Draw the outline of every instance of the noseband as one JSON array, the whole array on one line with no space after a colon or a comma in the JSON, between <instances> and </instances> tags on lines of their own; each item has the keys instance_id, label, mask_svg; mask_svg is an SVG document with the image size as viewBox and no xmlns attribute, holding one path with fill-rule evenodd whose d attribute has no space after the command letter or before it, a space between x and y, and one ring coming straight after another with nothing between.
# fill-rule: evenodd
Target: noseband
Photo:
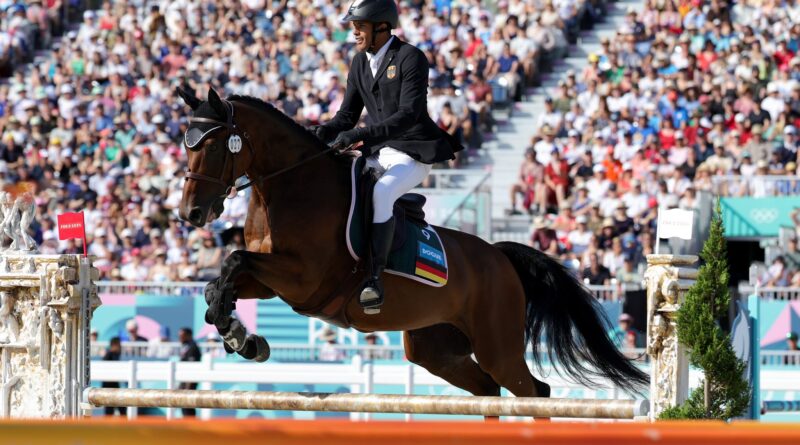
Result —
<instances>
[{"instance_id":1,"label":"noseband","mask_svg":"<svg viewBox=\"0 0 800 445\"><path fill-rule=\"evenodd\" d=\"M251 159L255 159L255 154L248 132L241 130L234 121L234 106L230 101L222 99L223 103L229 108L227 122L201 117L190 117L189 123L198 123L211 124L216 126L202 135L209 133L225 127L230 133L226 147L233 156L233 177L235 173L235 167L236 155L240 152L244 141L251 154ZM267 175L262 175L238 187L235 186L235 178L233 178L234 184L228 184L223 180L227 165L229 156L225 155L225 163L218 178L212 177L194 172L187 168L185 174L185 181L192 180L214 183L225 187L226 191L219 197L224 198L230 196L234 190L238 192L246 189L257 183L271 179L333 151L335 149L331 147L287 167ZM201 143L203 137L192 146L185 143L190 150Z\"/></svg>"}]
</instances>

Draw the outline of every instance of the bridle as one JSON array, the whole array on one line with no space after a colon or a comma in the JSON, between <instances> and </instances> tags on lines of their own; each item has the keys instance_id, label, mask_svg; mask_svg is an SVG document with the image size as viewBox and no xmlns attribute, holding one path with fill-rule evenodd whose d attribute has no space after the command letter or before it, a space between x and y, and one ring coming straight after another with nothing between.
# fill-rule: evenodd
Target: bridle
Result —
<instances>
[{"instance_id":1,"label":"bridle","mask_svg":"<svg viewBox=\"0 0 800 445\"><path fill-rule=\"evenodd\" d=\"M236 157L241 150L242 145L246 145L250 151L251 159L255 159L255 152L248 133L237 126L234 120L234 107L231 101L221 99L229 111L225 122L214 119L201 117L190 117L189 123L196 123L211 124L215 126L204 132L197 140L190 144L185 134L184 143L190 151L200 151L198 147L209 133L225 128L229 131L227 146L228 154L226 154L219 178L213 177L190 171L188 167L185 172L185 181L194 180L201 182L208 182L219 185L225 188L225 193L217 198L233 197L234 193L248 188L254 185L271 179L333 151L333 147L329 148L278 171L252 179L238 187L235 186L235 170ZM226 172L228 161L232 157L232 172L233 184L226 183L223 178Z\"/></svg>"}]
</instances>

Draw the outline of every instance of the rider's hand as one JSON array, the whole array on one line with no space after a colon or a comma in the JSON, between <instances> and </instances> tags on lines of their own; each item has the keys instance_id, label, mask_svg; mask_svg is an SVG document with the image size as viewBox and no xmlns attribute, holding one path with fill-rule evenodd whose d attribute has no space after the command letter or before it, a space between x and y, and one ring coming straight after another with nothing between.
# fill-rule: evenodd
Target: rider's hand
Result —
<instances>
[{"instance_id":1,"label":"rider's hand","mask_svg":"<svg viewBox=\"0 0 800 445\"><path fill-rule=\"evenodd\" d=\"M308 127L308 130L313 133L316 137L322 141L322 142L327 143L333 138L332 130L324 125L316 125Z\"/></svg>"},{"instance_id":2,"label":"rider's hand","mask_svg":"<svg viewBox=\"0 0 800 445\"><path fill-rule=\"evenodd\" d=\"M334 149L339 153L343 153L347 151L355 144L363 139L363 130L358 128L340 132L330 147Z\"/></svg>"}]
</instances>

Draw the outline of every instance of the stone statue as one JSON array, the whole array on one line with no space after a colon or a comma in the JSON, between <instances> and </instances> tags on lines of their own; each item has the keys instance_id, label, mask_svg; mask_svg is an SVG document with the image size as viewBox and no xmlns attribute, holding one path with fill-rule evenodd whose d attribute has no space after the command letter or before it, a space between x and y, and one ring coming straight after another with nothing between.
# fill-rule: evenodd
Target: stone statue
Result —
<instances>
[{"instance_id":1,"label":"stone statue","mask_svg":"<svg viewBox=\"0 0 800 445\"><path fill-rule=\"evenodd\" d=\"M2 331L0 331L0 343L9 343L18 341L19 337L19 324L13 312L14 312L15 299L13 293L6 291L0 291L0 326L2 326Z\"/></svg>"},{"instance_id":2,"label":"stone statue","mask_svg":"<svg viewBox=\"0 0 800 445\"><path fill-rule=\"evenodd\" d=\"M19 207L20 217L18 231L18 235L22 245L18 244L17 249L35 253L38 250L35 242L28 232L29 227L33 221L35 214L35 203L33 197L30 193L25 193L15 201L15 207Z\"/></svg>"},{"instance_id":3,"label":"stone statue","mask_svg":"<svg viewBox=\"0 0 800 445\"><path fill-rule=\"evenodd\" d=\"M13 207L13 203L9 193L0 191L0 215L3 219L0 219L0 250L4 250L8 249L6 242L6 237L13 239L10 233L10 228L8 228L8 224L10 221Z\"/></svg>"}]
</instances>

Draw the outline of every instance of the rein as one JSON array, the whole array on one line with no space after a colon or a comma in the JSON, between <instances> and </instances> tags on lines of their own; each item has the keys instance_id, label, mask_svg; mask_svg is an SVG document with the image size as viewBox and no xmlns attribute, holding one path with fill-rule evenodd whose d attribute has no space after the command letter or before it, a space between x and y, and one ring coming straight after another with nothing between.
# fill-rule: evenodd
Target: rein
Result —
<instances>
[{"instance_id":1,"label":"rein","mask_svg":"<svg viewBox=\"0 0 800 445\"><path fill-rule=\"evenodd\" d=\"M238 187L235 186L235 177L233 186L222 180L228 163L228 156L225 157L225 161L220 178L216 178L201 174L192 172L187 168L185 177L187 181L191 179L201 181L209 182L227 187L225 193L220 197L227 197L231 196L233 192L244 190L256 184L273 179L278 176L312 161L320 157L328 154L334 151L335 147L330 147L322 151L289 166L267 175L262 175L250 180ZM236 145L234 141L234 137L246 143L254 159L255 153L249 135L246 131L240 131L233 119L234 113L234 109L233 105L230 101L223 99L230 111L228 114L227 123L213 119L201 117L191 117L188 123L204 123L218 126L208 131L209 133L221 127L228 129L231 133L228 140L228 144L227 148L233 156L234 161L233 166L235 175L235 159L241 148L240 146L232 148L232 144Z\"/></svg>"}]
</instances>

